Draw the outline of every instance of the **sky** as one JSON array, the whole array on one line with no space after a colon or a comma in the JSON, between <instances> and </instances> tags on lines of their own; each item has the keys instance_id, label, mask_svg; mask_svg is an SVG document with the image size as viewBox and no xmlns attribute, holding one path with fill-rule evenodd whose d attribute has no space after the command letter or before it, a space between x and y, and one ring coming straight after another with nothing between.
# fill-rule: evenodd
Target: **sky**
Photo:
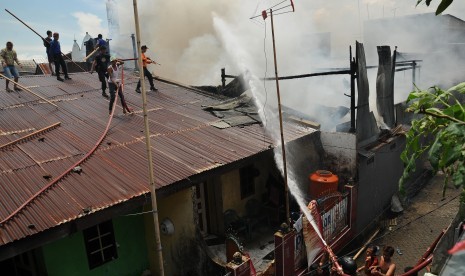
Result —
<instances>
[{"instance_id":1,"label":"sky","mask_svg":"<svg viewBox=\"0 0 465 276\"><path fill-rule=\"evenodd\" d=\"M12 1L0 0L0 25L2 29L0 33L0 38L1 48L4 48L6 41L12 41L20 59L29 59L37 57L45 58L45 49L39 37L4 10L7 9L23 21L42 36L46 36L46 31L49 30L60 33L60 40L63 52L68 53L72 48L74 37L80 46L87 30L93 37L100 33L106 35L108 32L105 1L93 0L73 0L69 1L51 0L16 0Z\"/></svg>"}]
</instances>

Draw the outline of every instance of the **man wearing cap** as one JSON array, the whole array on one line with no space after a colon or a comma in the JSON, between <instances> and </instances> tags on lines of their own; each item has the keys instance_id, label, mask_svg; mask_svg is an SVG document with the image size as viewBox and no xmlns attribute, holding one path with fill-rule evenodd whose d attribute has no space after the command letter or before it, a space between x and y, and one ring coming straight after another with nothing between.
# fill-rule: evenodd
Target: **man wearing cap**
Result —
<instances>
[{"instance_id":1,"label":"man wearing cap","mask_svg":"<svg viewBox=\"0 0 465 276\"><path fill-rule=\"evenodd\" d=\"M148 48L146 45L142 45L144 46L141 46L142 55L143 69L144 78L147 77L149 81L150 85L150 90L153 91L157 91L158 89L154 87L153 78L152 74L151 74L147 68L147 64L156 63L149 58L145 56L145 52L146 52ZM141 93L140 88L141 84L141 80L140 79L135 90L137 93Z\"/></svg>"},{"instance_id":2,"label":"man wearing cap","mask_svg":"<svg viewBox=\"0 0 465 276\"><path fill-rule=\"evenodd\" d=\"M59 33L55 32L54 34L53 32L53 39L50 44L50 52L53 57L55 65L55 73L57 77L57 80L61 81L65 81L60 76L60 67L63 67L63 71L65 75L65 77L66 81L71 79L68 75L68 73L66 65L61 53L61 47L59 41Z\"/></svg>"},{"instance_id":3,"label":"man wearing cap","mask_svg":"<svg viewBox=\"0 0 465 276\"><path fill-rule=\"evenodd\" d=\"M19 74L15 66L14 67L14 62L16 62L21 68L22 66L17 57L17 54L15 50L13 50L13 43L9 41L6 44L6 48L5 48L0 51L0 55L1 65L3 69L4 74L8 79L6 79L6 91L11 92L13 91L9 88L9 82L11 81L7 80L10 79L14 77L14 89L15 91L19 91L21 90L17 85Z\"/></svg>"},{"instance_id":4,"label":"man wearing cap","mask_svg":"<svg viewBox=\"0 0 465 276\"><path fill-rule=\"evenodd\" d=\"M109 66L110 58L110 57L106 52L106 47L102 45L99 49L99 53L95 58L92 64L91 70L90 73L92 74L94 70L98 73L98 76L101 83L102 95L103 97L108 98L108 94L106 93L107 83L108 74L107 70Z\"/></svg>"}]
</instances>

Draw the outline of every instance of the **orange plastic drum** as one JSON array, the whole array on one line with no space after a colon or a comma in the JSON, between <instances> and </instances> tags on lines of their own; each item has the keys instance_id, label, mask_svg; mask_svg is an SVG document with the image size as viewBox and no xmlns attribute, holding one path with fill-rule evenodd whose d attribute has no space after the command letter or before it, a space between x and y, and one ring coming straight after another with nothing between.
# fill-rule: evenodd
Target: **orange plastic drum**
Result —
<instances>
[{"instance_id":1,"label":"orange plastic drum","mask_svg":"<svg viewBox=\"0 0 465 276\"><path fill-rule=\"evenodd\" d=\"M338 186L338 176L333 174L329 171L325 170L317 170L317 171L309 175L310 184L309 187L309 195L314 199L316 199L324 196L330 194L337 192Z\"/></svg>"}]
</instances>

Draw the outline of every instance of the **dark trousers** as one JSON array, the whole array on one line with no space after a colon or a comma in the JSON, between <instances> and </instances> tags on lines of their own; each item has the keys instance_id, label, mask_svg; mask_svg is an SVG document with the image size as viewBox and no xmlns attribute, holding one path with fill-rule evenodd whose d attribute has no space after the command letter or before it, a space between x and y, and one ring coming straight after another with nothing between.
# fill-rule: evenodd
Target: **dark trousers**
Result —
<instances>
[{"instance_id":1,"label":"dark trousers","mask_svg":"<svg viewBox=\"0 0 465 276\"><path fill-rule=\"evenodd\" d=\"M102 94L103 93L104 93L107 87L107 72L105 71L98 71L98 74L99 80L101 83Z\"/></svg>"},{"instance_id":2,"label":"dark trousers","mask_svg":"<svg viewBox=\"0 0 465 276\"><path fill-rule=\"evenodd\" d=\"M153 87L154 87L153 77L152 75L146 67L143 67L144 78L144 80L146 76L147 77L149 81L151 89ZM137 89L140 89L141 84L141 80L140 79L137 85Z\"/></svg>"},{"instance_id":3,"label":"dark trousers","mask_svg":"<svg viewBox=\"0 0 465 276\"><path fill-rule=\"evenodd\" d=\"M110 113L112 110L113 104L115 100L116 92L116 86L114 83L110 82L109 83L109 90L110 96L109 109ZM123 109L127 110L128 108L125 101L124 96L121 89L121 86L119 86L118 89L118 95L120 98Z\"/></svg>"},{"instance_id":4,"label":"dark trousers","mask_svg":"<svg viewBox=\"0 0 465 276\"><path fill-rule=\"evenodd\" d=\"M66 65L64 60L61 54L55 54L54 57L55 69L55 73L58 79L59 76L60 78L60 67L64 68L62 69L65 76L66 77L68 77L68 73Z\"/></svg>"}]
</instances>

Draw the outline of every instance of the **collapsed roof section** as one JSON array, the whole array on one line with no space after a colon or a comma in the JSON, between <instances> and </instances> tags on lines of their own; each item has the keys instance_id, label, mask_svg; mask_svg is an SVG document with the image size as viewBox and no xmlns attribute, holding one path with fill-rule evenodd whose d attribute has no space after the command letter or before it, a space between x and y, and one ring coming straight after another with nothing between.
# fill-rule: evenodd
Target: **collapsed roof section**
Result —
<instances>
[{"instance_id":1,"label":"collapsed roof section","mask_svg":"<svg viewBox=\"0 0 465 276\"><path fill-rule=\"evenodd\" d=\"M221 102L217 104L204 107L204 110L209 111L221 120L213 122L209 125L222 129L230 127L239 126L244 126L258 123L262 123L252 98L245 94L242 94L241 96Z\"/></svg>"}]
</instances>

